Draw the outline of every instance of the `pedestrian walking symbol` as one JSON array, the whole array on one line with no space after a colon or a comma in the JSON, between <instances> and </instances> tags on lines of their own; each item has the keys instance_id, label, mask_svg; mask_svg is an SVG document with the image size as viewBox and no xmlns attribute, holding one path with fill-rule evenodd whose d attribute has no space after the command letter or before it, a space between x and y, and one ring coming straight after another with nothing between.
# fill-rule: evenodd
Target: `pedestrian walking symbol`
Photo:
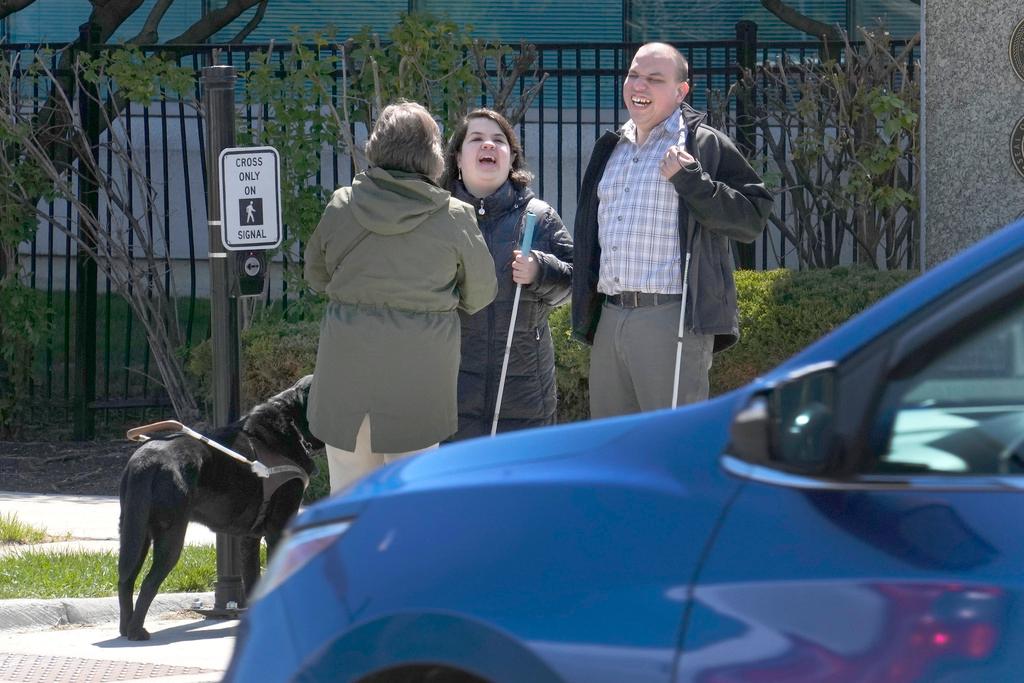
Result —
<instances>
[{"instance_id":1,"label":"pedestrian walking symbol","mask_svg":"<svg viewBox=\"0 0 1024 683\"><path fill-rule=\"evenodd\" d=\"M263 203L262 198L251 197L239 199L239 222L241 226L259 226L263 225Z\"/></svg>"}]
</instances>

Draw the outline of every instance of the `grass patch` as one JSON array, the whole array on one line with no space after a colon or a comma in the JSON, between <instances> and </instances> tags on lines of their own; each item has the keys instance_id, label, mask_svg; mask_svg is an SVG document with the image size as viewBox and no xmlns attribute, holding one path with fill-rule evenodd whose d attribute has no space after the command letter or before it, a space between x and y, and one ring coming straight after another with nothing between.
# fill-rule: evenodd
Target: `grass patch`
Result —
<instances>
[{"instance_id":1,"label":"grass patch","mask_svg":"<svg viewBox=\"0 0 1024 683\"><path fill-rule=\"evenodd\" d=\"M46 540L47 536L45 529L20 521L15 513L0 514L0 543L30 544L35 543L40 543Z\"/></svg>"},{"instance_id":2,"label":"grass patch","mask_svg":"<svg viewBox=\"0 0 1024 683\"><path fill-rule=\"evenodd\" d=\"M0 557L0 599L25 598L75 598L112 596L117 594L117 555L114 551L102 552L71 551L59 553L36 551L28 551ZM216 577L216 555L214 546L187 545L184 549L179 562L160 588L160 593L191 592L206 592L212 590ZM137 580L136 591L151 564L151 555L147 560ZM261 560L265 565L265 545L261 551Z\"/></svg>"}]
</instances>

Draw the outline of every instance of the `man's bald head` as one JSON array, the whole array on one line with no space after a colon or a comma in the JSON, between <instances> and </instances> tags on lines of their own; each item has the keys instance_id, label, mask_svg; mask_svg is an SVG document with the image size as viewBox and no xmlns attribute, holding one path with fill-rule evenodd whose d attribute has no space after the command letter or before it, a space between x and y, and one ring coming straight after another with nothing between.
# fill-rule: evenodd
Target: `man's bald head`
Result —
<instances>
[{"instance_id":1,"label":"man's bald head","mask_svg":"<svg viewBox=\"0 0 1024 683\"><path fill-rule=\"evenodd\" d=\"M655 53L664 55L672 59L675 66L675 76L678 82L683 82L688 80L688 62L678 49L669 44L660 42L651 42L643 45L638 49L636 55L643 53Z\"/></svg>"}]
</instances>

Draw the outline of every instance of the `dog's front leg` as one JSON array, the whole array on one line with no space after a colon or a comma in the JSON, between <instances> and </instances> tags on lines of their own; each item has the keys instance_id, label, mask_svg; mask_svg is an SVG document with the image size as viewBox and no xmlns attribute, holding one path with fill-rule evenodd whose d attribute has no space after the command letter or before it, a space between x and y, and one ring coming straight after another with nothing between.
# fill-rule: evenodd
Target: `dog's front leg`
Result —
<instances>
[{"instance_id":1,"label":"dog's front leg","mask_svg":"<svg viewBox=\"0 0 1024 683\"><path fill-rule=\"evenodd\" d=\"M244 591L246 599L250 595L260 575L260 547L261 537L257 536L243 536L240 541L241 567Z\"/></svg>"}]
</instances>

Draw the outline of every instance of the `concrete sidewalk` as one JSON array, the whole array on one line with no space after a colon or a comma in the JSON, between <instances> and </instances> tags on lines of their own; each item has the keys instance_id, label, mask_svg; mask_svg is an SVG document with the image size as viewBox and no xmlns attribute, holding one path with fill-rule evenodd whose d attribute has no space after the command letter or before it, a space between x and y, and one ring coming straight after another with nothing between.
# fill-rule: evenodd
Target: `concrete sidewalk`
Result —
<instances>
[{"instance_id":1,"label":"concrete sidewalk","mask_svg":"<svg viewBox=\"0 0 1024 683\"><path fill-rule=\"evenodd\" d=\"M152 637L148 642L131 642L119 636L117 598L0 600L0 683L37 681L70 682L90 680L159 681L163 683L195 683L221 680L233 649L236 620L207 620L189 609L196 607L210 609L213 605L213 593L159 594L150 610L145 624ZM0 492L0 515L13 514L23 523L43 528L60 542L28 546L0 546L0 556L30 549L57 552L75 549L118 552L119 501L116 497L33 494ZM187 532L186 543L214 545L216 534L194 523Z\"/></svg>"}]
</instances>

